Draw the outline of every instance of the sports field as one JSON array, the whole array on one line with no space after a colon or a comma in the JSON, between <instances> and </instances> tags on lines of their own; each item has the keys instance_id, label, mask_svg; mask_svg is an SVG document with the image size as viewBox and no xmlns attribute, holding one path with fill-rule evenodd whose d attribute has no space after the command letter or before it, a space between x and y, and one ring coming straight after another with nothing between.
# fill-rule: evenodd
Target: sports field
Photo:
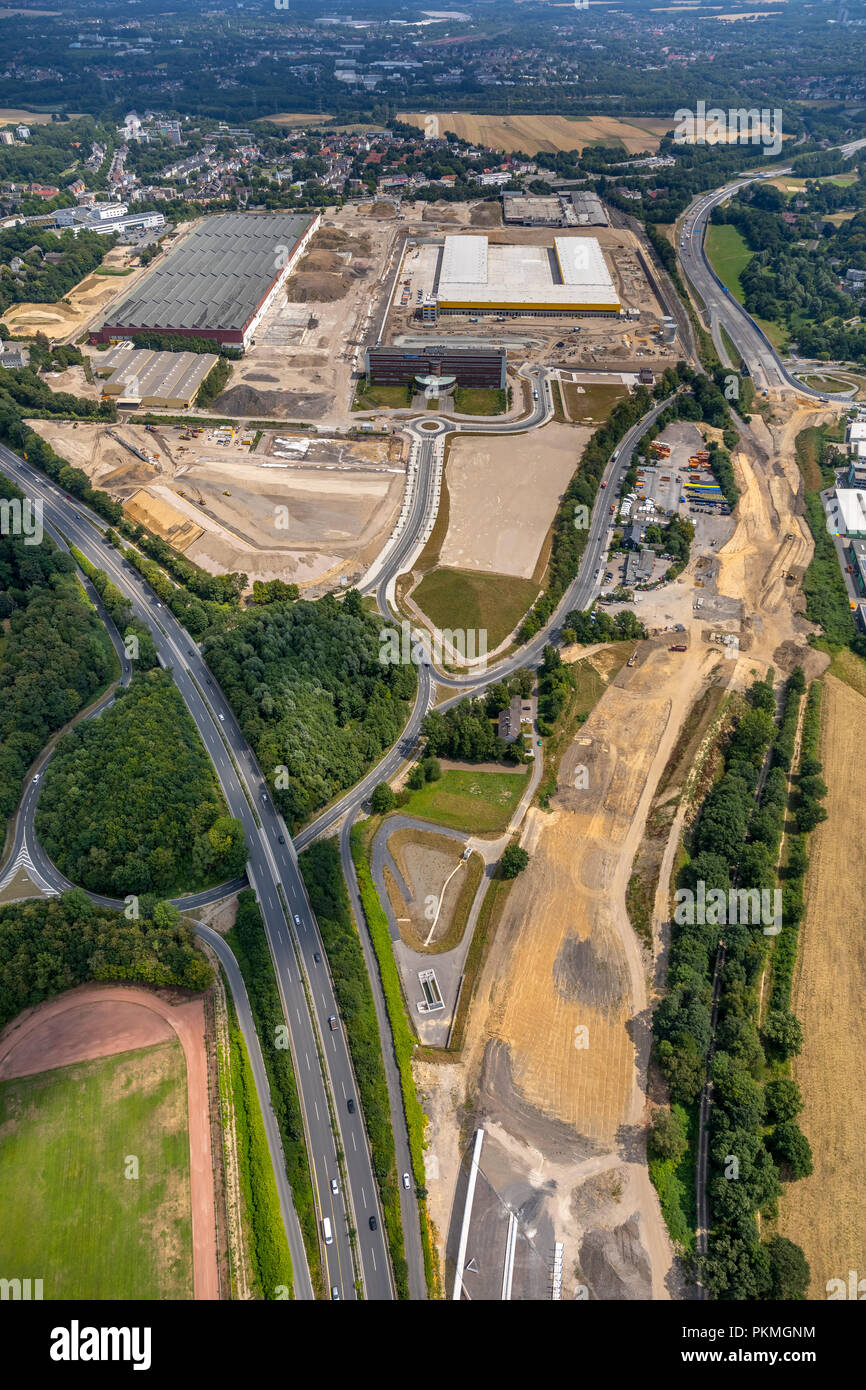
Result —
<instances>
[{"instance_id":1,"label":"sports field","mask_svg":"<svg viewBox=\"0 0 866 1390\"><path fill-rule=\"evenodd\" d=\"M8 1080L0 1084L0 1246L0 1267L5 1277L42 1278L44 1299L145 1300L192 1299L193 1280L186 1072L181 1044L173 1039L153 1046ZM136 1159L138 1177L127 1175Z\"/></svg>"}]
</instances>

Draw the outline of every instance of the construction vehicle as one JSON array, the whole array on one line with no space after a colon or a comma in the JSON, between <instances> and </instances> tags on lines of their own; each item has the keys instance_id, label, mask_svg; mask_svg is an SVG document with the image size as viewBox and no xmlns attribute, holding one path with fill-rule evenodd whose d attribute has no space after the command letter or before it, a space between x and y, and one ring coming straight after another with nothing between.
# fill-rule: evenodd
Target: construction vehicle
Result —
<instances>
[{"instance_id":1,"label":"construction vehicle","mask_svg":"<svg viewBox=\"0 0 866 1390\"><path fill-rule=\"evenodd\" d=\"M683 652L687 650L687 644L674 644L669 646L669 650L675 652Z\"/></svg>"},{"instance_id":2,"label":"construction vehicle","mask_svg":"<svg viewBox=\"0 0 866 1390\"><path fill-rule=\"evenodd\" d=\"M638 653L638 649L636 647L627 662L627 667L633 667L636 662Z\"/></svg>"}]
</instances>

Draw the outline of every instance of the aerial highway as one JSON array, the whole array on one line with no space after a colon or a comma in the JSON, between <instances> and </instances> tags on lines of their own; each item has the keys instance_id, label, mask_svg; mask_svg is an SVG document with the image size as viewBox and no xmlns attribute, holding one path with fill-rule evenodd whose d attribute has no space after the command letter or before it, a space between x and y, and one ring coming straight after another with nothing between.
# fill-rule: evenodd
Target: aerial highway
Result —
<instances>
[{"instance_id":1,"label":"aerial highway","mask_svg":"<svg viewBox=\"0 0 866 1390\"><path fill-rule=\"evenodd\" d=\"M779 354L746 310L723 285L710 264L705 251L705 235L713 210L745 187L761 178L762 174L750 174L732 181L721 188L701 195L689 206L682 223L677 254L684 273L704 304L707 324L714 336L719 327L724 327L748 367L758 389L793 391L812 398L843 401L856 392L833 394L809 387L791 374ZM791 173L790 167L773 169L773 175Z\"/></svg>"},{"instance_id":2,"label":"aerial highway","mask_svg":"<svg viewBox=\"0 0 866 1390\"><path fill-rule=\"evenodd\" d=\"M355 1275L348 1227L355 1227L364 1295L369 1299L392 1299L394 1292L382 1217L356 1085L342 1024L331 1030L327 1020L340 1018L326 957L297 863L297 852L273 804L269 788L223 694L213 680L195 643L134 570L103 537L104 524L7 448L0 445L0 469L28 495L42 499L47 524L63 533L91 562L104 570L132 604L133 612L150 626L160 659L171 670L217 772L231 814L243 823L249 849L248 875L259 899L289 1030L305 1124L315 1196L320 1217L329 1216L333 1233L331 1245L322 1244L324 1281L342 1299L356 1298ZM302 1247L292 1249L297 1295L310 1298L312 1291ZM344 1168L340 1169L331 1115L331 1099Z\"/></svg>"}]
</instances>

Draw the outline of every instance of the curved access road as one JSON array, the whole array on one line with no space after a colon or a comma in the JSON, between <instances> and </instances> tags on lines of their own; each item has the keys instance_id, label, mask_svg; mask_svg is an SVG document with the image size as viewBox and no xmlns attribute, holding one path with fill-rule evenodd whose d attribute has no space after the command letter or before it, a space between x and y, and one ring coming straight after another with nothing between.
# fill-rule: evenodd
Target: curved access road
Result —
<instances>
[{"instance_id":1,"label":"curved access road","mask_svg":"<svg viewBox=\"0 0 866 1390\"><path fill-rule=\"evenodd\" d=\"M811 388L794 377L773 345L755 321L722 282L710 263L705 250L705 235L713 210L747 186L766 176L761 174L751 174L726 184L723 188L700 195L689 207L682 224L677 255L684 273L705 306L705 320L716 342L719 328L724 327L748 367L758 389L776 390L785 393L792 391L813 399L846 402L855 391L833 394ZM771 170L772 177L792 172L789 166Z\"/></svg>"},{"instance_id":2,"label":"curved access road","mask_svg":"<svg viewBox=\"0 0 866 1390\"><path fill-rule=\"evenodd\" d=\"M230 811L243 824L249 848L248 875L259 899L289 1032L303 1114L314 1192L319 1215L330 1217L333 1243L321 1246L325 1281L343 1300L356 1298L356 1273L349 1229L356 1228L360 1276L367 1299L392 1299L394 1290L372 1162L345 1035L339 1023L332 1032L327 1021L340 1016L318 929L298 866L296 849L274 807L267 784L223 694L213 680L196 645L135 569L102 537L104 523L5 447L0 445L0 469L27 494L42 499L47 522L64 533L129 598L134 614L148 624L163 665L170 668L214 765ZM305 1260L295 1270L297 1296L313 1296Z\"/></svg>"}]
</instances>

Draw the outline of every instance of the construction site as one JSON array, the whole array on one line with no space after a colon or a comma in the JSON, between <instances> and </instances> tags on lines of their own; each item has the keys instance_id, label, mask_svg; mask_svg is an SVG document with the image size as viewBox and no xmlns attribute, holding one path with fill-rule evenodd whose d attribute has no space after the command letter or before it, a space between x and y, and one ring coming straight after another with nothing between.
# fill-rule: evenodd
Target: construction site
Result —
<instances>
[{"instance_id":1,"label":"construction site","mask_svg":"<svg viewBox=\"0 0 866 1390\"><path fill-rule=\"evenodd\" d=\"M246 571L250 581L279 578L299 585L311 594L357 579L374 558L388 534L402 502L407 468L401 438L352 439L232 426L194 427L125 423L112 427L81 422L37 421L33 425L62 456L121 501L128 515L165 539L188 558L212 573Z\"/></svg>"},{"instance_id":2,"label":"construction site","mask_svg":"<svg viewBox=\"0 0 866 1390\"><path fill-rule=\"evenodd\" d=\"M738 692L772 667L778 680L800 663L808 681L821 673L829 658L809 646L801 592L788 576L803 572L813 547L801 508L802 481L792 451L797 431L815 420L815 411L794 408L786 422L768 427L759 416L744 428L733 466L742 495L734 517L709 517L728 530L715 546L695 547L690 564L675 582L645 596L638 615L658 634L636 645L582 648L578 665L597 667L597 702L566 744L546 809L533 805L521 825L520 842L531 858L500 906L461 1048L447 1066L418 1061L414 1070L429 1113L428 1181L431 1216L442 1234L440 1252L447 1279L452 1281L474 1144L483 1131L477 1184L482 1204L470 1216L462 1277L463 1298L502 1298L503 1270L513 1266L514 1297L625 1299L687 1297L688 1276L671 1243L646 1166L645 1134L653 1083L649 1065L651 1013L662 992L669 912L667 884L679 843L685 803L674 818L659 857L664 865L651 919L651 945L639 941L626 910L626 894L654 795L691 709L711 686ZM693 428L679 423L684 460L697 456ZM724 632L739 633L738 643L725 643Z\"/></svg>"}]
</instances>

